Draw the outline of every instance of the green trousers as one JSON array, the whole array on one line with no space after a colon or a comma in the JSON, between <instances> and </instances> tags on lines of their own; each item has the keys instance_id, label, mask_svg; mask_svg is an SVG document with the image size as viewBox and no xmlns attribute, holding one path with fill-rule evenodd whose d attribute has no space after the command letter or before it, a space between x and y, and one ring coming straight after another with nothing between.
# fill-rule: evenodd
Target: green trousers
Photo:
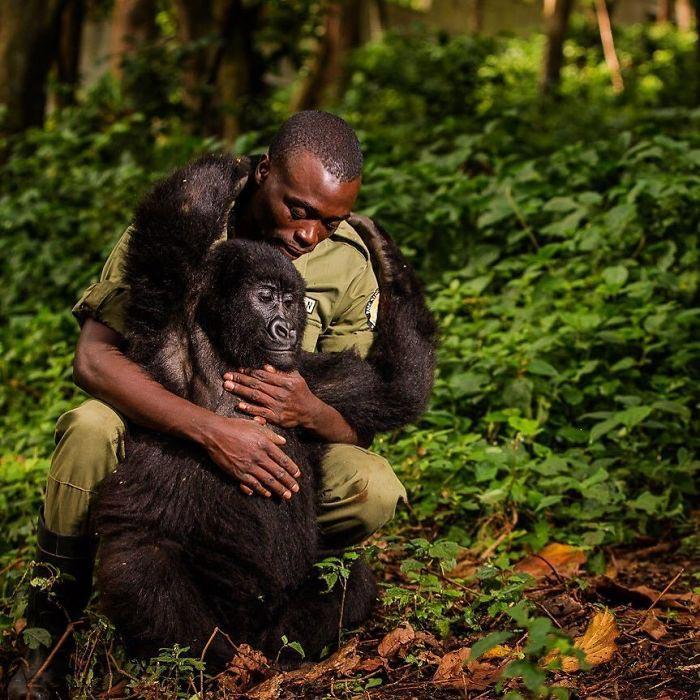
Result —
<instances>
[{"instance_id":1,"label":"green trousers","mask_svg":"<svg viewBox=\"0 0 700 700\"><path fill-rule=\"evenodd\" d=\"M59 417L56 428L56 446L48 477L44 515L47 528L60 535L86 535L92 497L99 482L110 473L124 456L125 425L122 417L105 403L92 399ZM346 547L359 542L378 529L392 518L399 500L406 500L406 491L385 459L357 446L333 444L329 448L323 463L323 496L319 516L319 523L326 543L330 546Z\"/></svg>"}]
</instances>

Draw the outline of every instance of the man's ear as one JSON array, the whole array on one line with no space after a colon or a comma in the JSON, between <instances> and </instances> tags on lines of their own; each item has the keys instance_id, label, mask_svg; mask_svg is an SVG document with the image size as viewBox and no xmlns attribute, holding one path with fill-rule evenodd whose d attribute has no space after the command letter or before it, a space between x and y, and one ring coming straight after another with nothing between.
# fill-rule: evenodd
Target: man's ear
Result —
<instances>
[{"instance_id":1,"label":"man's ear","mask_svg":"<svg viewBox=\"0 0 700 700\"><path fill-rule=\"evenodd\" d=\"M256 184L259 185L263 183L265 179L269 176L270 172L271 164L270 159L268 154L264 154L261 158L256 167L254 175Z\"/></svg>"}]
</instances>

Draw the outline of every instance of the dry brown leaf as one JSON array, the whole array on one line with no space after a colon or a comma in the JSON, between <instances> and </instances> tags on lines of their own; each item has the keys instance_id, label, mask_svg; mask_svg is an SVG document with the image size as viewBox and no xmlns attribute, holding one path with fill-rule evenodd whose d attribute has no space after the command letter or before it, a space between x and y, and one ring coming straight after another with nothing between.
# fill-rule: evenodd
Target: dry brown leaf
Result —
<instances>
[{"instance_id":1,"label":"dry brown leaf","mask_svg":"<svg viewBox=\"0 0 700 700\"><path fill-rule=\"evenodd\" d=\"M586 562L586 556L583 550L569 545L558 543L550 543L535 555L527 557L516 564L515 571L529 574L538 580L553 575L552 569L556 570L558 575L564 577L570 577L576 574L581 566Z\"/></svg>"},{"instance_id":2,"label":"dry brown leaf","mask_svg":"<svg viewBox=\"0 0 700 700\"><path fill-rule=\"evenodd\" d=\"M615 602L625 602L639 608L644 608L653 604L663 607L669 607L686 611L693 611L700 610L700 596L692 592L681 594L666 593L659 599L661 592L644 585L629 587L624 585L605 576L599 576L593 581L598 593Z\"/></svg>"},{"instance_id":3,"label":"dry brown leaf","mask_svg":"<svg viewBox=\"0 0 700 700\"><path fill-rule=\"evenodd\" d=\"M262 653L246 644L242 644L237 647L237 652L228 664L225 676L225 686L230 689L243 689L249 686L255 676L268 675L269 669L268 661Z\"/></svg>"},{"instance_id":4,"label":"dry brown leaf","mask_svg":"<svg viewBox=\"0 0 700 700\"><path fill-rule=\"evenodd\" d=\"M358 638L354 638L326 660L313 664L307 664L296 670L278 674L258 685L246 693L246 697L256 700L275 700L280 696L282 683L296 684L313 683L323 676L332 674L338 676L343 676L352 673L358 666L361 660L357 653Z\"/></svg>"},{"instance_id":5,"label":"dry brown leaf","mask_svg":"<svg viewBox=\"0 0 700 700\"><path fill-rule=\"evenodd\" d=\"M610 661L617 648L615 641L619 635L618 629L613 615L608 609L595 614L591 620L584 634L574 640L574 646L584 652L586 661L593 666ZM564 656L561 660L561 667L564 672L574 672L580 670L580 665L577 657ZM546 661L550 661L559 654L549 655Z\"/></svg>"},{"instance_id":6,"label":"dry brown leaf","mask_svg":"<svg viewBox=\"0 0 700 700\"><path fill-rule=\"evenodd\" d=\"M400 626L388 633L380 642L378 646L378 653L385 658L391 658L397 656L403 656L414 642L416 638L416 634L410 623L406 622Z\"/></svg>"},{"instance_id":7,"label":"dry brown leaf","mask_svg":"<svg viewBox=\"0 0 700 700\"><path fill-rule=\"evenodd\" d=\"M668 634L668 631L666 627L658 618L655 610L649 610L644 617L644 621L640 628L643 631L655 640L659 640Z\"/></svg>"},{"instance_id":8,"label":"dry brown leaf","mask_svg":"<svg viewBox=\"0 0 700 700\"><path fill-rule=\"evenodd\" d=\"M386 661L379 657L372 657L364 660L360 662L354 670L357 671L367 673L372 673L382 667L385 667Z\"/></svg>"},{"instance_id":9,"label":"dry brown leaf","mask_svg":"<svg viewBox=\"0 0 700 700\"><path fill-rule=\"evenodd\" d=\"M471 647L464 647L455 651L445 654L441 660L433 677L433 683L442 683L462 678L464 665L467 661L471 652Z\"/></svg>"},{"instance_id":10,"label":"dry brown leaf","mask_svg":"<svg viewBox=\"0 0 700 700\"><path fill-rule=\"evenodd\" d=\"M492 685L500 675L501 666L492 666L478 661L465 664L470 656L471 647L464 647L455 651L445 654L440 662L432 680L434 684L444 687L462 690L482 690Z\"/></svg>"}]
</instances>

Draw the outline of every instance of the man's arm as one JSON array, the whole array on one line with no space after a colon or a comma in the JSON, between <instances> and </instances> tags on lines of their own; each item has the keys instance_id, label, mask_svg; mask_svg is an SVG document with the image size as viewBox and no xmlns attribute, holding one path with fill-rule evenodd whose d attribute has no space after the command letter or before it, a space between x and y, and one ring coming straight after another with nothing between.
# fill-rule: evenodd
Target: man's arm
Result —
<instances>
[{"instance_id":1,"label":"man's arm","mask_svg":"<svg viewBox=\"0 0 700 700\"><path fill-rule=\"evenodd\" d=\"M76 350L74 365L74 379L77 385L95 397L107 403L136 423L147 428L192 441L201 446L222 469L240 481L241 489L248 494L256 492L269 497L271 492L289 499L299 488L295 479L300 473L299 467L278 447L286 443L285 439L255 421L223 417L196 405L168 391L122 353L123 337L107 326L88 317L82 327Z\"/></svg>"}]
</instances>

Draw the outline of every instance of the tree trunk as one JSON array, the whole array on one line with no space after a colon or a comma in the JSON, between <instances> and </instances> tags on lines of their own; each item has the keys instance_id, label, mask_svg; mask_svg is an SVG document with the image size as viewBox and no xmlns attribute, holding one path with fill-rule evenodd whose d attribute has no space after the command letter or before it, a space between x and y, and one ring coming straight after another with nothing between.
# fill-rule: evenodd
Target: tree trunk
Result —
<instances>
[{"instance_id":1,"label":"tree trunk","mask_svg":"<svg viewBox=\"0 0 700 700\"><path fill-rule=\"evenodd\" d=\"M180 42L188 51L183 68L184 101L186 106L196 114L201 114L205 103L206 86L209 81L209 70L214 52L212 45L196 47L192 45L203 40L207 37L214 37L217 32L211 0L175 0L175 7L178 25L178 31Z\"/></svg>"},{"instance_id":2,"label":"tree trunk","mask_svg":"<svg viewBox=\"0 0 700 700\"><path fill-rule=\"evenodd\" d=\"M66 0L0 0L0 104L5 106L6 112L1 133L10 134L19 132L31 126L42 126L46 107L47 75L57 53L60 22Z\"/></svg>"},{"instance_id":3,"label":"tree trunk","mask_svg":"<svg viewBox=\"0 0 700 700\"><path fill-rule=\"evenodd\" d=\"M545 4L545 11L549 10L550 14L547 18L547 39L541 84L541 92L546 95L555 92L560 80L560 75L563 62L563 47L568 27L570 15L574 4L574 0L553 0L549 4Z\"/></svg>"},{"instance_id":4,"label":"tree trunk","mask_svg":"<svg viewBox=\"0 0 700 700\"><path fill-rule=\"evenodd\" d=\"M624 85L619 62L615 49L611 23L606 4L606 0L596 0L596 11L600 35L607 67L610 71L613 88L616 93L620 93L624 90Z\"/></svg>"},{"instance_id":5,"label":"tree trunk","mask_svg":"<svg viewBox=\"0 0 700 700\"><path fill-rule=\"evenodd\" d=\"M693 9L690 0L676 0L675 7L676 20L678 27L681 31L691 31L693 22Z\"/></svg>"},{"instance_id":6,"label":"tree trunk","mask_svg":"<svg viewBox=\"0 0 700 700\"><path fill-rule=\"evenodd\" d=\"M75 95L80 79L79 72L82 44L82 32L85 15L85 0L70 0L62 16L57 61L57 76L60 87L56 96L57 106L65 106L75 103Z\"/></svg>"},{"instance_id":7,"label":"tree trunk","mask_svg":"<svg viewBox=\"0 0 700 700\"><path fill-rule=\"evenodd\" d=\"M156 24L157 0L115 0L112 18L112 27L110 41L110 69L117 78L122 78L122 64L125 57L147 43L154 40L157 34Z\"/></svg>"},{"instance_id":8,"label":"tree trunk","mask_svg":"<svg viewBox=\"0 0 700 700\"><path fill-rule=\"evenodd\" d=\"M246 115L247 109L254 110L258 107L254 102L262 98L268 89L264 81L265 64L255 46L254 40L256 31L260 23L262 4L249 4L241 0L228 0L215 10L217 23L221 28L220 41L210 69L210 83L216 84L216 92L218 116L216 131L227 142L232 142L242 129L254 122L254 115Z\"/></svg>"},{"instance_id":9,"label":"tree trunk","mask_svg":"<svg viewBox=\"0 0 700 700\"><path fill-rule=\"evenodd\" d=\"M483 30L484 0L472 0L470 16L470 29L473 34L481 34Z\"/></svg>"},{"instance_id":10,"label":"tree trunk","mask_svg":"<svg viewBox=\"0 0 700 700\"><path fill-rule=\"evenodd\" d=\"M658 0L656 18L657 22L668 22L671 20L672 8L672 0Z\"/></svg>"},{"instance_id":11,"label":"tree trunk","mask_svg":"<svg viewBox=\"0 0 700 700\"><path fill-rule=\"evenodd\" d=\"M344 89L347 77L344 70L344 62L349 51L360 44L361 5L359 0L339 0L328 5L324 21L324 33L311 60L307 75L292 101L291 108L293 112L301 110L313 109L336 98Z\"/></svg>"}]
</instances>

